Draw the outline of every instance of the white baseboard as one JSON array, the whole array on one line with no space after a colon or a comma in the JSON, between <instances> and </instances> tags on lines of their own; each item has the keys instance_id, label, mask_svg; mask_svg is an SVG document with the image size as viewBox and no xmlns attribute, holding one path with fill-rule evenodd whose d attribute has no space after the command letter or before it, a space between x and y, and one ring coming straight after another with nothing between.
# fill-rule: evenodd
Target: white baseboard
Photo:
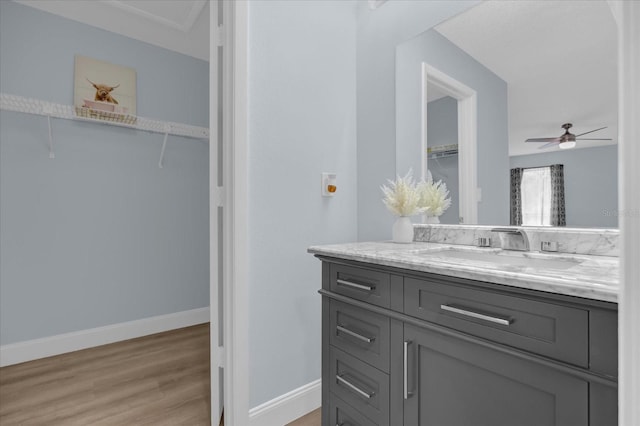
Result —
<instances>
[{"instance_id":1,"label":"white baseboard","mask_svg":"<svg viewBox=\"0 0 640 426\"><path fill-rule=\"evenodd\" d=\"M321 403L321 380L319 379L303 386L249 410L250 426L282 426L320 407Z\"/></svg>"},{"instance_id":2,"label":"white baseboard","mask_svg":"<svg viewBox=\"0 0 640 426\"><path fill-rule=\"evenodd\" d=\"M203 323L209 322L209 308L207 307L131 321L90 329L5 345L0 346L0 367L11 365L88 348L144 336Z\"/></svg>"}]
</instances>

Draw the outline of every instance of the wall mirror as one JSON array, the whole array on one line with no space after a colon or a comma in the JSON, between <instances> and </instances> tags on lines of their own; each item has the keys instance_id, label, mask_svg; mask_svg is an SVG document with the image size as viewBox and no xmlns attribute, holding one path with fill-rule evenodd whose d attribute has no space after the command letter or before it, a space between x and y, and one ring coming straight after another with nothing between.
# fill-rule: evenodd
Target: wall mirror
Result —
<instances>
[{"instance_id":1,"label":"wall mirror","mask_svg":"<svg viewBox=\"0 0 640 426\"><path fill-rule=\"evenodd\" d=\"M480 4L396 46L396 172L403 175L411 167L419 177L428 168L435 179L446 182L454 202L449 212L441 217L441 223L503 225L511 223L511 170L563 165L566 227L617 227L617 37L615 20L606 1L559 1L515 2L487 1ZM572 123L569 133L579 135L573 149L561 149L553 139L565 134L564 123ZM457 83L475 95L475 100L458 94L441 81ZM464 115L465 103L475 102L475 116ZM542 139L547 142L524 141Z\"/></svg>"}]
</instances>

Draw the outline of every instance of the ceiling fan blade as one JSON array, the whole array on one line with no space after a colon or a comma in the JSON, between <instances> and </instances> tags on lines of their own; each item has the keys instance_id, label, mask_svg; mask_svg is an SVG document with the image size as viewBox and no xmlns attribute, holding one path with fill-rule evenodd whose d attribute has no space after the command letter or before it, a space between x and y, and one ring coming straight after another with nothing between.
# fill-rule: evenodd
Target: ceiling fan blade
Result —
<instances>
[{"instance_id":1,"label":"ceiling fan blade","mask_svg":"<svg viewBox=\"0 0 640 426\"><path fill-rule=\"evenodd\" d=\"M524 142L560 142L561 138L559 137L555 137L553 138L534 138L528 139Z\"/></svg>"},{"instance_id":2,"label":"ceiling fan blade","mask_svg":"<svg viewBox=\"0 0 640 426\"><path fill-rule=\"evenodd\" d=\"M604 127L603 127L590 131L576 135L576 137L578 137L586 134L595 132L600 130L605 129L608 127L606 126Z\"/></svg>"},{"instance_id":3,"label":"ceiling fan blade","mask_svg":"<svg viewBox=\"0 0 640 426\"><path fill-rule=\"evenodd\" d=\"M575 140L586 140L599 141L597 140L604 141L610 141L613 139L609 138L580 138Z\"/></svg>"},{"instance_id":4,"label":"ceiling fan blade","mask_svg":"<svg viewBox=\"0 0 640 426\"><path fill-rule=\"evenodd\" d=\"M544 149L551 146L556 145L558 145L558 142L556 141L552 142L550 142L546 144L539 147L538 149Z\"/></svg>"}]
</instances>

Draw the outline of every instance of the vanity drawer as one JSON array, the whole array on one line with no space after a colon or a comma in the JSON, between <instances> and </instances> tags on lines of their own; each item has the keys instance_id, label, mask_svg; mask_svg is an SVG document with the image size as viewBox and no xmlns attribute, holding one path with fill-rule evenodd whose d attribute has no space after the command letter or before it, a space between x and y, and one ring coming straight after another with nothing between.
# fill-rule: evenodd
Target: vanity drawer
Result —
<instances>
[{"instance_id":1,"label":"vanity drawer","mask_svg":"<svg viewBox=\"0 0 640 426\"><path fill-rule=\"evenodd\" d=\"M353 426L379 426L379 424L369 419L336 396L332 394L330 397L330 404L329 402L330 412L329 425L332 426L336 425Z\"/></svg>"},{"instance_id":2,"label":"vanity drawer","mask_svg":"<svg viewBox=\"0 0 640 426\"><path fill-rule=\"evenodd\" d=\"M329 388L331 392L369 419L377 419L380 426L389 426L389 376L381 371L334 347L330 347L330 361Z\"/></svg>"},{"instance_id":3,"label":"vanity drawer","mask_svg":"<svg viewBox=\"0 0 640 426\"><path fill-rule=\"evenodd\" d=\"M589 364L588 336L589 332L589 311L547 302L537 301L481 289L475 289L439 281L435 279L420 280L412 278L404 278L404 312L409 315L442 325L473 335L587 368Z\"/></svg>"},{"instance_id":4,"label":"vanity drawer","mask_svg":"<svg viewBox=\"0 0 640 426\"><path fill-rule=\"evenodd\" d=\"M359 308L333 300L330 303L330 343L337 347L385 372L389 372L390 336L390 318Z\"/></svg>"},{"instance_id":5,"label":"vanity drawer","mask_svg":"<svg viewBox=\"0 0 640 426\"><path fill-rule=\"evenodd\" d=\"M390 274L378 271L335 264L331 264L330 269L330 287L331 291L359 300L364 301L379 306L388 308L390 305Z\"/></svg>"}]
</instances>

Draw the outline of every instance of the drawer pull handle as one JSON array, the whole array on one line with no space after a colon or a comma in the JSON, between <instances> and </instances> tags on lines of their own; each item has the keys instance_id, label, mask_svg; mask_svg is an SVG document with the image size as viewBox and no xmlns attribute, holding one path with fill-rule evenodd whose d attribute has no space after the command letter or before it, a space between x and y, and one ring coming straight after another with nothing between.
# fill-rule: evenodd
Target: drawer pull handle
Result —
<instances>
[{"instance_id":1,"label":"drawer pull handle","mask_svg":"<svg viewBox=\"0 0 640 426\"><path fill-rule=\"evenodd\" d=\"M339 279L337 279L337 284L340 285L351 287L360 290L371 291L375 290L376 286L365 285L345 280Z\"/></svg>"},{"instance_id":2,"label":"drawer pull handle","mask_svg":"<svg viewBox=\"0 0 640 426\"><path fill-rule=\"evenodd\" d=\"M339 331L354 337L365 342L370 343L374 341L375 337L370 338L362 335L346 328L341 325L337 325L336 328Z\"/></svg>"},{"instance_id":3,"label":"drawer pull handle","mask_svg":"<svg viewBox=\"0 0 640 426\"><path fill-rule=\"evenodd\" d=\"M336 375L336 379L341 383L343 384L358 394L364 397L365 398L369 399L375 394L373 393L369 393L364 391L355 385L345 379L341 376L340 375Z\"/></svg>"},{"instance_id":4,"label":"drawer pull handle","mask_svg":"<svg viewBox=\"0 0 640 426\"><path fill-rule=\"evenodd\" d=\"M477 312L471 311L465 308L458 307L453 305L447 305L443 304L439 306L443 310L483 320L502 325L509 326L512 320L488 315Z\"/></svg>"},{"instance_id":5,"label":"drawer pull handle","mask_svg":"<svg viewBox=\"0 0 640 426\"><path fill-rule=\"evenodd\" d=\"M410 395L412 395L408 388L408 377L409 373L408 368L408 346L413 342L409 341L404 341L403 354L403 390L404 400L408 399Z\"/></svg>"}]
</instances>

